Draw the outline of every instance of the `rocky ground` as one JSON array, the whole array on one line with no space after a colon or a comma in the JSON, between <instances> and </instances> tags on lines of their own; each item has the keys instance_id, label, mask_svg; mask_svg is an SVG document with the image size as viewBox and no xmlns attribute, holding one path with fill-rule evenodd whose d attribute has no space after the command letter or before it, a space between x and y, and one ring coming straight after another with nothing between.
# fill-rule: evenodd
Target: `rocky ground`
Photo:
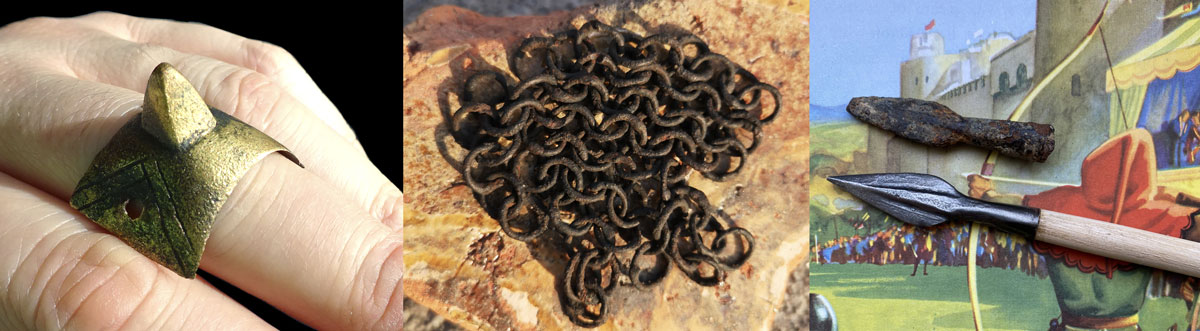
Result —
<instances>
[{"instance_id":1,"label":"rocky ground","mask_svg":"<svg viewBox=\"0 0 1200 331\"><path fill-rule=\"evenodd\" d=\"M462 7L489 16L509 16L542 15L561 10L567 10L591 4L589 0L519 0L503 2L484 0L405 0L403 4L405 31L408 31L408 27L421 13L430 8L441 5L452 5ZM808 295L807 291L808 269L802 265L791 274L786 287L787 292L782 307L775 315L774 330L787 330L808 329ZM457 330L462 329L425 307L407 299L405 299L405 320L404 329L420 331L433 330ZM804 52L807 53L807 45L804 45Z\"/></svg>"},{"instance_id":2,"label":"rocky ground","mask_svg":"<svg viewBox=\"0 0 1200 331\"><path fill-rule=\"evenodd\" d=\"M403 5L403 22L406 26L417 18L421 13L430 8L441 5L451 5L461 7L489 16L519 16L542 15L555 11L573 9L594 2L590 0L510 0L506 1L484 0L404 0Z\"/></svg>"}]
</instances>

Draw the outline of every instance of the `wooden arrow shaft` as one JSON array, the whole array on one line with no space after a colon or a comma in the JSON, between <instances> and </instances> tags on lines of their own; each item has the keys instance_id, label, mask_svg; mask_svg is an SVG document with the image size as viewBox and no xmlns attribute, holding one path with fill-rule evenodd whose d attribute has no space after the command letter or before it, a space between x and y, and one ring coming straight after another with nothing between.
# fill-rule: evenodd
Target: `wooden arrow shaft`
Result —
<instances>
[{"instance_id":1,"label":"wooden arrow shaft","mask_svg":"<svg viewBox=\"0 0 1200 331\"><path fill-rule=\"evenodd\" d=\"M1040 221L1035 237L1036 240L1098 255L1200 278L1200 242L1196 242L1102 221L1042 209Z\"/></svg>"}]
</instances>

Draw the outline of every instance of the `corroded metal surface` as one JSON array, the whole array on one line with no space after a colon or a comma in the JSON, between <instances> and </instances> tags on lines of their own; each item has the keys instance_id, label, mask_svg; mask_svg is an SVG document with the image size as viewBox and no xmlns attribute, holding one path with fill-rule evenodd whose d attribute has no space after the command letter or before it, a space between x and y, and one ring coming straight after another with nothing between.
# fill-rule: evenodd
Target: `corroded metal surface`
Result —
<instances>
[{"instance_id":1,"label":"corroded metal surface","mask_svg":"<svg viewBox=\"0 0 1200 331\"><path fill-rule=\"evenodd\" d=\"M592 18L648 35L683 27L702 37L714 51L722 53L768 84L779 86L784 113L762 129L763 142L742 170L721 183L695 173L686 182L706 194L714 207L755 235L754 253L749 260L714 287L700 286L678 271L669 273L660 285L643 292L619 286L609 309L613 316L597 329L713 329L768 330L784 298L790 274L807 259L807 173L808 169L807 80L807 18L769 1L748 1L741 4L687 0L683 1L654 1L621 6L588 8L541 17L489 18L455 8L434 8L405 31L404 165L406 295L467 329L557 330L578 328L563 313L556 278L569 267L569 256L544 241L521 242L505 236L499 225L477 202L460 171L468 152L457 143L451 133L452 113L463 106L462 86L472 74L484 69L497 70L512 78L508 57L528 35L546 36L566 28L576 28ZM448 61L427 61L440 50L468 42L473 47Z\"/></svg>"},{"instance_id":2,"label":"corroded metal surface","mask_svg":"<svg viewBox=\"0 0 1200 331\"><path fill-rule=\"evenodd\" d=\"M259 160L273 152L279 152L298 164L298 160L283 146L260 131L216 109L208 107L198 93L182 75L166 62L156 68L149 79L143 110L119 130L106 147L101 150L80 180L70 201L72 206L143 254L187 278L194 278L215 216L243 173Z\"/></svg>"},{"instance_id":3,"label":"corroded metal surface","mask_svg":"<svg viewBox=\"0 0 1200 331\"><path fill-rule=\"evenodd\" d=\"M863 121L916 142L936 147L946 147L961 143L965 143L994 150L1008 156L1039 162L1044 162L1054 149L1053 127L1046 124L962 117L947 107L936 102L916 99L880 97L858 97L852 99L847 106L847 111Z\"/></svg>"},{"instance_id":4,"label":"corroded metal surface","mask_svg":"<svg viewBox=\"0 0 1200 331\"><path fill-rule=\"evenodd\" d=\"M754 236L713 207L705 193L690 186L685 179L694 172L720 182L737 174L752 158L753 151L762 143L762 128L778 116L781 99L779 92L719 53L712 52L703 40L689 33L643 35L592 20L579 28L556 32L553 37L530 37L512 55L511 63L517 64L519 81L511 87L503 73L486 69L470 76L463 87L464 106L455 112L451 126L457 142L470 150L464 162L463 177L479 201L510 238L528 242L533 240L560 241L571 257L568 269L560 276L564 310L577 325L591 327L602 325L612 312L609 308L616 286L630 286L644 290L657 286L672 271L679 271L701 285L714 286L724 280L728 272L739 269L753 252Z\"/></svg>"}]
</instances>

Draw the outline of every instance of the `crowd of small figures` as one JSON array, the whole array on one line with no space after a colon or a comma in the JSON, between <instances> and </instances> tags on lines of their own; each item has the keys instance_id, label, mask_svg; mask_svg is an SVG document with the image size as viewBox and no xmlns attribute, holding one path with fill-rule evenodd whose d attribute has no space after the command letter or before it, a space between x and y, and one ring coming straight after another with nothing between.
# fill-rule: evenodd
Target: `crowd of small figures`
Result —
<instances>
[{"instance_id":1,"label":"crowd of small figures","mask_svg":"<svg viewBox=\"0 0 1200 331\"><path fill-rule=\"evenodd\" d=\"M840 237L833 240L815 241L810 253L814 262L820 264L901 264L955 266L967 266L969 223L951 223L928 228L921 228L910 225L894 226L872 233ZM977 258L977 265L983 268L998 268L1021 271L1028 275L1045 278L1049 275L1045 259L1025 238L998 231L984 231L979 238L980 249Z\"/></svg>"}]
</instances>

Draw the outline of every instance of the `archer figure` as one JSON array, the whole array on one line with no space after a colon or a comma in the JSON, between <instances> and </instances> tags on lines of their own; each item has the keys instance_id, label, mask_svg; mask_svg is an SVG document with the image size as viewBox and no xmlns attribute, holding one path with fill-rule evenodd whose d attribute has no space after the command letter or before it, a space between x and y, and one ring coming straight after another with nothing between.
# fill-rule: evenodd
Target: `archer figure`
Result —
<instances>
[{"instance_id":1,"label":"archer figure","mask_svg":"<svg viewBox=\"0 0 1200 331\"><path fill-rule=\"evenodd\" d=\"M1150 133L1143 129L1134 129L1109 139L1086 157L1081 167L1081 186L1066 185L1037 194L1023 197L1023 205L1111 222L1161 234L1200 241L1200 231L1196 231L1190 215L1196 208L1177 204L1173 195L1164 193L1158 184L1155 152ZM1153 270L1127 262L1097 256L1042 242L1033 242L1034 249L1045 257L1062 315L1050 322L1050 330L1138 328L1138 314L1146 298L1146 290ZM1013 195L1000 195L991 190L990 181L979 176L969 179L971 194L989 198L1008 199Z\"/></svg>"}]
</instances>

